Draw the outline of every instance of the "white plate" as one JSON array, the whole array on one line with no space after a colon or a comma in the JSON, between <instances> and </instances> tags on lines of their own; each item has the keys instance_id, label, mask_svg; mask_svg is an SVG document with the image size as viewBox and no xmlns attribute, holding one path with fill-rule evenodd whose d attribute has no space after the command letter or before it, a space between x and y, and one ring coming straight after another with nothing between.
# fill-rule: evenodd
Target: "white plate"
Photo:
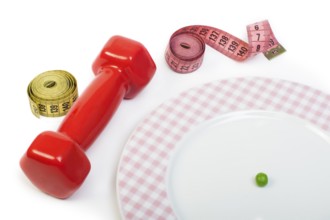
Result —
<instances>
[{"instance_id":1,"label":"white plate","mask_svg":"<svg viewBox=\"0 0 330 220\"><path fill-rule=\"evenodd\" d=\"M330 203L330 138L322 131L300 119L281 113L257 111L242 111L223 115L203 123L188 132L177 145L168 167L167 183L169 199L175 212L179 219L199 220L204 219L212 220L225 219L263 219L267 220L290 219L329 219L330 215L329 207ZM258 188L253 177L260 172L265 172L269 177L269 184L263 188Z\"/></svg>"},{"instance_id":2,"label":"white plate","mask_svg":"<svg viewBox=\"0 0 330 220\"><path fill-rule=\"evenodd\" d=\"M118 198L123 219L180 219L184 220L203 219L270 219L310 219L317 220L330 219L330 174L328 170L330 166L329 126L330 122L330 96L319 91L306 86L286 81L261 78L239 78L210 83L190 90L161 105L143 120L133 133L124 149L118 169L117 182ZM261 170L269 175L269 184L263 188L257 187L252 179Z\"/></svg>"}]
</instances>

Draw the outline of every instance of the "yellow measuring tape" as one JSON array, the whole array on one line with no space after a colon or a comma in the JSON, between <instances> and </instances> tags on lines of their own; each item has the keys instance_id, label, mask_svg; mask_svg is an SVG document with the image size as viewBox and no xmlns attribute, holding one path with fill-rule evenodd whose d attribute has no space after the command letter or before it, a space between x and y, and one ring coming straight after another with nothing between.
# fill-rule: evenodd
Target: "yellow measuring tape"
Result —
<instances>
[{"instance_id":1,"label":"yellow measuring tape","mask_svg":"<svg viewBox=\"0 0 330 220\"><path fill-rule=\"evenodd\" d=\"M75 77L68 72L63 70L52 70L50 71L44 72L35 77L29 84L27 90L29 98L31 110L34 115L39 118L40 115L48 117L57 117L65 115L71 107L74 102L78 96L78 92L77 83Z\"/></svg>"}]
</instances>

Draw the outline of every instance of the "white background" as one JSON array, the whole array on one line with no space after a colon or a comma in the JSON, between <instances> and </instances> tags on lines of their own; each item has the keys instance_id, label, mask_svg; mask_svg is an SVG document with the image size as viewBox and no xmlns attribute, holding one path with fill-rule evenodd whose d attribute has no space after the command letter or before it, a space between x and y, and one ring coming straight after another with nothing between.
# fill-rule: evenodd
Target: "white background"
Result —
<instances>
[{"instance_id":1,"label":"white background","mask_svg":"<svg viewBox=\"0 0 330 220\"><path fill-rule=\"evenodd\" d=\"M126 141L138 123L153 109L166 100L193 86L210 81L241 76L258 76L285 79L305 84L330 93L329 49L329 27L330 15L327 1L318 0L310 1L261 1L253 0L231 1L197 0L135 1L106 0L80 1L58 0L54 1L46 0L12 0L0 2L0 62L1 84L0 88L1 104L0 112L1 122L0 199L1 197L0 219L80 219L120 219L115 187L117 164ZM114 35L121 35L141 42L148 49L158 68L155 76L146 89L135 100L123 101L114 117L87 153L92 165L92 170L83 185L73 196L66 200L59 200L42 193L31 184L19 168L19 160L35 137L44 130L56 130L63 118L35 118L30 111L26 89L29 82L38 74L47 70L62 69L69 71L76 77L80 94L93 78L91 64L107 40ZM222 29L242 39L247 40L245 25L268 18L277 38L287 50L285 54L271 61L260 55L244 63L238 63L207 47L202 67L194 73L183 75L172 72L165 63L164 52L169 38L174 31L184 26L195 24L204 24Z\"/></svg>"}]
</instances>

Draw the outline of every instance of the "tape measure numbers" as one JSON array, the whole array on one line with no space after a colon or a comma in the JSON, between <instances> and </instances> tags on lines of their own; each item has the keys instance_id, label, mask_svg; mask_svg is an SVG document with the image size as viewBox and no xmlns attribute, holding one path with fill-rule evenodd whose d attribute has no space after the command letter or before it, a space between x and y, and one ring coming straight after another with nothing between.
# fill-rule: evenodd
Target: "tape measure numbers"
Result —
<instances>
[{"instance_id":1,"label":"tape measure numbers","mask_svg":"<svg viewBox=\"0 0 330 220\"><path fill-rule=\"evenodd\" d=\"M285 52L285 50L276 39L270 26L269 22L266 20L259 22L247 26L248 37L249 43L246 42L224 31L210 26L198 25L187 26L176 31L171 37L165 53L165 58L170 68L179 73L189 73L194 71L200 67L202 63L206 44L228 57L237 61L243 61L250 57L262 52L269 60Z\"/></svg>"},{"instance_id":2,"label":"tape measure numbers","mask_svg":"<svg viewBox=\"0 0 330 220\"><path fill-rule=\"evenodd\" d=\"M75 77L68 72L63 70L53 70L42 73L37 76L30 82L28 86L27 91L29 98L31 110L34 115L39 118L40 115L48 117L57 117L65 115L71 107L77 98L78 94L77 83Z\"/></svg>"}]
</instances>

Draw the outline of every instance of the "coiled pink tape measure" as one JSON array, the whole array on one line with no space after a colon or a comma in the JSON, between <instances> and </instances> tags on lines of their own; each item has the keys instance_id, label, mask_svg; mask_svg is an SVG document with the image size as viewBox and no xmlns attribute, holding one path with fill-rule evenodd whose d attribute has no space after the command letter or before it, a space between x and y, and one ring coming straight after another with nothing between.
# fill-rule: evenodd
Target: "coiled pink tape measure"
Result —
<instances>
[{"instance_id":1,"label":"coiled pink tape measure","mask_svg":"<svg viewBox=\"0 0 330 220\"><path fill-rule=\"evenodd\" d=\"M194 25L185 27L178 30L172 35L166 50L165 57L168 64L175 72L182 73L189 73L195 71L200 67L202 62L206 44L223 54L237 61L243 61L250 57L254 56L259 53L263 53L269 60L285 52L285 50L276 39L268 21L264 20L247 26L248 38L249 43L248 43L222 30L213 27L201 25Z\"/></svg>"}]
</instances>

